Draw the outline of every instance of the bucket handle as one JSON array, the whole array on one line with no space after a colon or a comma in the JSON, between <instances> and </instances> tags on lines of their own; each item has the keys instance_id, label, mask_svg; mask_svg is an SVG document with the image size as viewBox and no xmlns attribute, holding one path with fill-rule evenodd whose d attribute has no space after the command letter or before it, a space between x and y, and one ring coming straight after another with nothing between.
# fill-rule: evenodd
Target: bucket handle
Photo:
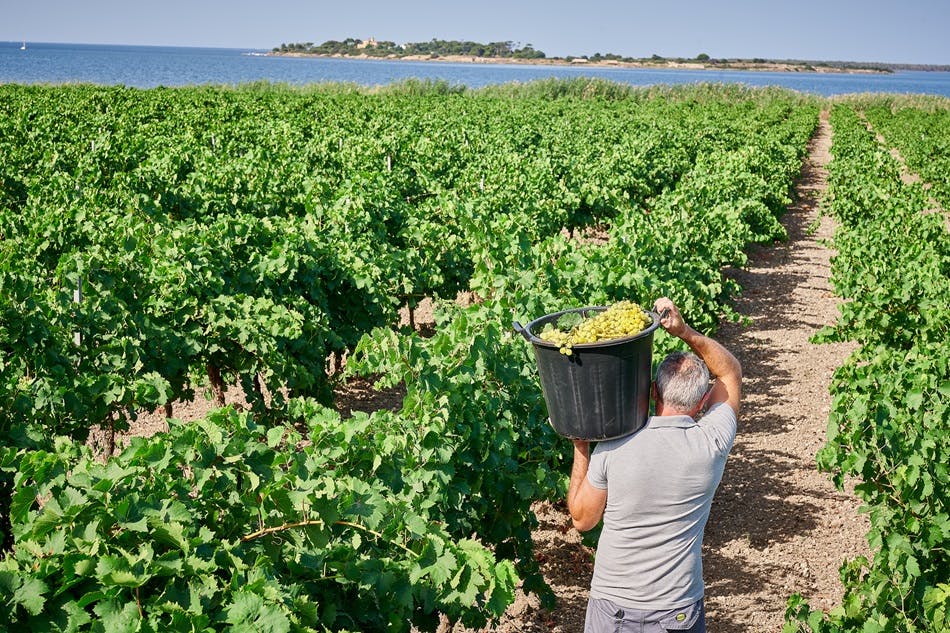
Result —
<instances>
[{"instance_id":1,"label":"bucket handle","mask_svg":"<svg viewBox=\"0 0 950 633\"><path fill-rule=\"evenodd\" d=\"M518 321L513 321L513 328L516 333L520 334L529 342L531 342L531 336L528 332L526 328Z\"/></svg>"}]
</instances>

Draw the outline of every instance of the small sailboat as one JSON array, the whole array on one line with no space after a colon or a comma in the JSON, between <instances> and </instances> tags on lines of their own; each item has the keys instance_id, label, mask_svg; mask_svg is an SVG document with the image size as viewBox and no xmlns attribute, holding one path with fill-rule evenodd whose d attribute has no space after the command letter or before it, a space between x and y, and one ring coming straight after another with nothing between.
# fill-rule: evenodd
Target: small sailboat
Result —
<instances>
[{"instance_id":1,"label":"small sailboat","mask_svg":"<svg viewBox=\"0 0 950 633\"><path fill-rule=\"evenodd\" d=\"M20 48L20 50L26 50L27 48L26 43L24 40Z\"/></svg>"}]
</instances>

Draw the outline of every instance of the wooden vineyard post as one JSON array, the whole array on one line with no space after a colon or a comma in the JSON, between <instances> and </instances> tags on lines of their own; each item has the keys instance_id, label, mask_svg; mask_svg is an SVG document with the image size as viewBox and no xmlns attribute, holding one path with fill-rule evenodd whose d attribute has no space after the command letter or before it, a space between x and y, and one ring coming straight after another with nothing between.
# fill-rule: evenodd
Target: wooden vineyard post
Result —
<instances>
[{"instance_id":1,"label":"wooden vineyard post","mask_svg":"<svg viewBox=\"0 0 950 633\"><path fill-rule=\"evenodd\" d=\"M225 401L224 386L222 376L219 368L211 364L208 364L207 371L215 403L219 406L225 406Z\"/></svg>"},{"instance_id":2,"label":"wooden vineyard post","mask_svg":"<svg viewBox=\"0 0 950 633\"><path fill-rule=\"evenodd\" d=\"M262 384L261 375L259 372L255 372L253 379L253 388L260 402L264 403L264 393Z\"/></svg>"}]
</instances>

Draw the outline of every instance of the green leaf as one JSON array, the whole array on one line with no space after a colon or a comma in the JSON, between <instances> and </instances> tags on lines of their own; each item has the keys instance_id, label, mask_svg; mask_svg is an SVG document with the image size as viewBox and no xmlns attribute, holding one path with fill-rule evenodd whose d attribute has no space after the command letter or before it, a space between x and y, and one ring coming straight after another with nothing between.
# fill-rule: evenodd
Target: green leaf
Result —
<instances>
[{"instance_id":1,"label":"green leaf","mask_svg":"<svg viewBox=\"0 0 950 633\"><path fill-rule=\"evenodd\" d=\"M22 605L30 614L37 615L41 613L46 600L47 585L40 579L33 577L25 577L19 585L14 591L12 599L14 603Z\"/></svg>"},{"instance_id":2,"label":"green leaf","mask_svg":"<svg viewBox=\"0 0 950 633\"><path fill-rule=\"evenodd\" d=\"M919 564L917 560L914 556L908 556L905 564L905 568L908 576L911 578L917 578L921 576L921 570Z\"/></svg>"},{"instance_id":3,"label":"green leaf","mask_svg":"<svg viewBox=\"0 0 950 633\"><path fill-rule=\"evenodd\" d=\"M242 624L253 622L264 607L264 602L262 597L255 593L248 591L238 591L233 594L231 604L226 608L227 622L233 625Z\"/></svg>"},{"instance_id":4,"label":"green leaf","mask_svg":"<svg viewBox=\"0 0 950 633\"><path fill-rule=\"evenodd\" d=\"M281 426L275 426L267 430L267 446L270 448L276 448L280 443L285 433L286 429Z\"/></svg>"},{"instance_id":5,"label":"green leaf","mask_svg":"<svg viewBox=\"0 0 950 633\"><path fill-rule=\"evenodd\" d=\"M907 395L907 404L911 410L918 410L922 406L924 394L922 390L918 389L910 391Z\"/></svg>"},{"instance_id":6,"label":"green leaf","mask_svg":"<svg viewBox=\"0 0 950 633\"><path fill-rule=\"evenodd\" d=\"M98 603L93 610L101 619L102 631L110 633L136 633L141 622L136 603L132 601L123 604L115 600L106 600Z\"/></svg>"},{"instance_id":7,"label":"green leaf","mask_svg":"<svg viewBox=\"0 0 950 633\"><path fill-rule=\"evenodd\" d=\"M291 626L290 620L284 613L274 605L266 604L261 597L248 591L239 591L234 594L233 601L226 610L227 616L226 621L233 626L232 631L251 633L289 633Z\"/></svg>"},{"instance_id":8,"label":"green leaf","mask_svg":"<svg viewBox=\"0 0 950 633\"><path fill-rule=\"evenodd\" d=\"M139 587L149 580L147 576L139 576L132 572L127 561L123 558L115 556L104 556L99 561L96 567L96 577L106 586L114 585L126 587Z\"/></svg>"},{"instance_id":9,"label":"green leaf","mask_svg":"<svg viewBox=\"0 0 950 633\"><path fill-rule=\"evenodd\" d=\"M495 567L490 598L487 605L490 611L497 616L502 615L509 605L514 602L516 588L520 580L513 564L509 561L502 561Z\"/></svg>"},{"instance_id":10,"label":"green leaf","mask_svg":"<svg viewBox=\"0 0 950 633\"><path fill-rule=\"evenodd\" d=\"M865 621L860 633L881 633L885 631L885 627L880 624L875 620L869 619Z\"/></svg>"},{"instance_id":11,"label":"green leaf","mask_svg":"<svg viewBox=\"0 0 950 633\"><path fill-rule=\"evenodd\" d=\"M188 554L190 547L188 541L184 535L185 527L180 523L176 521L162 521L158 516L153 516L148 519L149 526L151 527L151 537L157 542L175 548Z\"/></svg>"},{"instance_id":12,"label":"green leaf","mask_svg":"<svg viewBox=\"0 0 950 633\"><path fill-rule=\"evenodd\" d=\"M92 591L94 592L89 592L80 597L77 603L82 609L92 604L95 604L109 597L103 591Z\"/></svg>"},{"instance_id":13,"label":"green leaf","mask_svg":"<svg viewBox=\"0 0 950 633\"><path fill-rule=\"evenodd\" d=\"M404 518L405 527L414 538L419 538L425 535L428 530L428 525L425 519L418 515L414 514L407 514Z\"/></svg>"},{"instance_id":14,"label":"green leaf","mask_svg":"<svg viewBox=\"0 0 950 633\"><path fill-rule=\"evenodd\" d=\"M92 620L90 615L74 601L70 601L63 605L62 609L67 615L67 625L64 633L69 633L81 631L85 625L89 624Z\"/></svg>"}]
</instances>

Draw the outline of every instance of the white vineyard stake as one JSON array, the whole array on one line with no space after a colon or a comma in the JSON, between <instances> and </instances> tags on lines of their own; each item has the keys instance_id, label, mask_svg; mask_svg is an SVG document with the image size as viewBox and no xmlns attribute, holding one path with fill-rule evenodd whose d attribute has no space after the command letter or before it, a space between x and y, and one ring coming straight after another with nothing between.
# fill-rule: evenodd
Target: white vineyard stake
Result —
<instances>
[{"instance_id":1,"label":"white vineyard stake","mask_svg":"<svg viewBox=\"0 0 950 633\"><path fill-rule=\"evenodd\" d=\"M82 282L81 277L77 283L77 287L74 291L73 296L73 302L79 304L82 300ZM74 332L74 344L78 346L81 345L82 335L78 330Z\"/></svg>"}]
</instances>

